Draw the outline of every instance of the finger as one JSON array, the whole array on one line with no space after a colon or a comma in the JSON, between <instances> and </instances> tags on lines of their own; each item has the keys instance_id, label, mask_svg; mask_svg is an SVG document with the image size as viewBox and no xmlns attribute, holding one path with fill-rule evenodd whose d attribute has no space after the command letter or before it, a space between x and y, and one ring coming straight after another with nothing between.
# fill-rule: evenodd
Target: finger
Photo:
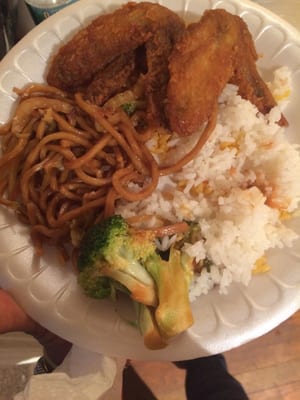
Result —
<instances>
[{"instance_id":1,"label":"finger","mask_svg":"<svg viewBox=\"0 0 300 400\"><path fill-rule=\"evenodd\" d=\"M11 295L4 290L0 289L0 333L16 332L20 331L31 333L36 329L36 322L31 319L25 312L22 308L14 299Z\"/></svg>"}]
</instances>

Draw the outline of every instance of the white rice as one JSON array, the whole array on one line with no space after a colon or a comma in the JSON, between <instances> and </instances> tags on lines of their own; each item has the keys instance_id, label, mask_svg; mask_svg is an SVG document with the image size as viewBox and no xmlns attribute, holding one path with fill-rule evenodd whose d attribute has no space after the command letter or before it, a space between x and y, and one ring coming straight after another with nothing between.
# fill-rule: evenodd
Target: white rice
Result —
<instances>
[{"instance_id":1,"label":"white rice","mask_svg":"<svg viewBox=\"0 0 300 400\"><path fill-rule=\"evenodd\" d=\"M183 250L198 261L209 259L212 264L210 269L203 268L201 274L196 276L190 290L191 300L218 285L220 292L225 293L231 282L241 282L246 285L250 281L255 262L259 259L271 248L290 246L297 237L296 233L286 227L282 218L282 211L291 214L298 208L300 199L300 159L299 146L291 144L287 140L285 130L276 123L280 118L281 114L280 104L285 103L291 89L290 71L284 67L274 72L274 80L269 85L279 104L267 115L260 114L255 106L240 97L235 86L227 85L219 100L219 112L217 125L212 135L198 156L179 172L167 177L161 178L159 186L155 192L145 200L132 203L124 202L118 205L117 212L127 218L139 214L155 215L173 222L185 220L198 222L201 228L202 239L193 244L185 244ZM179 148L187 151L197 139L197 135L188 139L181 139ZM168 159L181 157L177 150L168 149ZM163 248L167 247L170 243L167 237L161 244ZM173 200L168 199L171 192Z\"/></svg>"}]
</instances>

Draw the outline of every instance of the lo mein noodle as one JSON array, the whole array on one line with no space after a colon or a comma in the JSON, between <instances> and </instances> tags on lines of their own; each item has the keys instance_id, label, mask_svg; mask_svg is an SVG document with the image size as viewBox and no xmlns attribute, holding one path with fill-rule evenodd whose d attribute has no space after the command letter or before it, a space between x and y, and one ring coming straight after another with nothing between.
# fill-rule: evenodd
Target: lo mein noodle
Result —
<instances>
[{"instance_id":1,"label":"lo mein noodle","mask_svg":"<svg viewBox=\"0 0 300 400\"><path fill-rule=\"evenodd\" d=\"M216 121L216 111L209 122L194 149L175 164L161 168L145 143L152 137L151 129L146 132L138 132L130 118L121 107L112 111L86 101L80 93L71 96L56 88L45 85L32 84L21 90L15 90L20 98L13 116L9 122L0 127L0 134L2 138L2 156L0 160L0 204L13 209L21 221L30 226L31 237L37 254L43 254L43 243L47 242L60 247L71 242L76 247L84 231L92 224L114 214L116 200L138 201L148 197L157 187L160 176L170 174L179 170L198 153L214 128ZM178 224L172 228L168 227L161 232L157 231L158 236L163 232L179 232L184 229L183 224Z\"/></svg>"}]
</instances>

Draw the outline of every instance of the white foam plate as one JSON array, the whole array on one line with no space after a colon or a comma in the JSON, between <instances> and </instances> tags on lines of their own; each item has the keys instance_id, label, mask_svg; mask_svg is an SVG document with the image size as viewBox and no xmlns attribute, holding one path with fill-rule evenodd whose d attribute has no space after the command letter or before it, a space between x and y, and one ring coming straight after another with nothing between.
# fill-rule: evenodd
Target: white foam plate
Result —
<instances>
[{"instance_id":1,"label":"white foam plate","mask_svg":"<svg viewBox=\"0 0 300 400\"><path fill-rule=\"evenodd\" d=\"M176 360L198 357L231 349L266 333L292 315L300 306L300 240L296 242L293 248L271 251L268 259L272 267L271 273L254 276L249 286L232 285L227 296L221 295L215 289L192 304L195 319L193 327L172 342L168 348L158 351L151 351L146 349L137 330L125 321L126 310L116 310L115 305L107 300L97 301L86 298L77 285L75 276L71 268L59 266L53 252L49 251L42 260L38 260L34 255L27 228L19 224L13 215L1 207L0 214L0 286L10 291L32 317L49 329L76 344L87 349L115 356L139 359ZM0 64L0 122L5 122L12 113L16 97L12 90L14 86L21 87L30 82L43 82L48 59L58 46L99 13L111 11L126 1L118 0L85 0L74 4L51 17L35 28L10 51ZM300 143L300 93L298 89L300 85L300 36L297 30L273 14L251 2L235 0L162 0L158 3L173 9L189 21L197 20L206 8L224 8L243 17L248 24L255 40L258 53L263 55L258 64L266 75L277 66L288 65L291 69L294 89L289 106L285 112L290 124L287 134L291 141ZM293 221L294 228L300 233L300 219Z\"/></svg>"}]
</instances>

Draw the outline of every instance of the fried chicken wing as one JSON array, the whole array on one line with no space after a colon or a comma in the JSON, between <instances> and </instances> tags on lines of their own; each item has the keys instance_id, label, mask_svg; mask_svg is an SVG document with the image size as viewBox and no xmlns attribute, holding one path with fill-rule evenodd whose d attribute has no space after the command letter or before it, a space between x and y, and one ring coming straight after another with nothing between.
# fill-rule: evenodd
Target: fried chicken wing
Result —
<instances>
[{"instance_id":1,"label":"fried chicken wing","mask_svg":"<svg viewBox=\"0 0 300 400\"><path fill-rule=\"evenodd\" d=\"M268 113L276 103L269 89L258 73L256 66L257 55L251 35L246 24L241 18L222 9L208 10L204 13L199 22L191 24L187 27L179 16L167 8L155 3L145 2L137 3L131 2L111 13L100 16L85 28L79 31L69 42L62 46L51 62L47 77L48 84L72 92L83 91L90 100L101 105L112 96L131 87L142 77L143 81L146 105L146 118L148 126L167 125L181 136L190 135L208 120L225 85L229 82L238 86L240 96L249 100L263 113ZM283 115L279 124L286 125L286 121Z\"/></svg>"},{"instance_id":2,"label":"fried chicken wing","mask_svg":"<svg viewBox=\"0 0 300 400\"><path fill-rule=\"evenodd\" d=\"M102 104L109 96L117 93L135 83L141 73L144 74L147 106L147 119L149 125L160 125L164 123L165 116L161 103L165 99L167 83L169 79L168 58L174 45L185 29L184 21L176 14L165 7L149 2L129 3L112 13L103 15L97 18L88 26L79 32L65 45L58 52L54 57L47 75L47 80L50 85L72 92L83 91L98 104ZM141 54L146 58L142 61L137 58ZM139 51L143 46L145 51Z\"/></svg>"},{"instance_id":3,"label":"fried chicken wing","mask_svg":"<svg viewBox=\"0 0 300 400\"><path fill-rule=\"evenodd\" d=\"M216 10L213 12L209 11L204 14L199 23L195 23L188 26L182 38L175 46L170 58L169 68L170 72L170 79L168 87L166 112L172 129L181 135L189 135L196 131L202 123L206 121L214 108L219 95L233 73L233 61L237 50L236 45L239 39L239 33L235 21L231 19L224 10Z\"/></svg>"},{"instance_id":4,"label":"fried chicken wing","mask_svg":"<svg viewBox=\"0 0 300 400\"><path fill-rule=\"evenodd\" d=\"M277 104L266 83L264 81L259 74L256 67L256 62L258 58L256 50L250 33L245 23L241 19L240 24L240 43L237 54L235 58L234 72L229 82L238 86L240 96L254 103L261 113L266 114ZM278 122L280 125L285 126L289 124L283 114Z\"/></svg>"},{"instance_id":5,"label":"fried chicken wing","mask_svg":"<svg viewBox=\"0 0 300 400\"><path fill-rule=\"evenodd\" d=\"M148 41L161 27L168 27L168 33L176 38L177 34L183 30L184 26L183 20L176 14L165 7L153 3L147 2L135 3L131 2L111 13L102 15L97 18L89 25L75 34L73 38L63 46L59 50L52 60L47 76L47 80L49 84L66 90L73 90L86 84L91 82L96 73L100 71L122 53L135 49Z\"/></svg>"},{"instance_id":6,"label":"fried chicken wing","mask_svg":"<svg viewBox=\"0 0 300 400\"><path fill-rule=\"evenodd\" d=\"M170 58L169 68L170 72L170 80L168 85L166 111L171 129L183 136L192 134L208 119L226 83L231 82L239 86L239 90L242 97L249 100L258 107L259 111L266 113L276 104L270 91L258 73L255 64L257 56L251 35L245 22L239 17L221 9L206 10L199 22L188 26L182 38L175 46Z\"/></svg>"}]
</instances>

